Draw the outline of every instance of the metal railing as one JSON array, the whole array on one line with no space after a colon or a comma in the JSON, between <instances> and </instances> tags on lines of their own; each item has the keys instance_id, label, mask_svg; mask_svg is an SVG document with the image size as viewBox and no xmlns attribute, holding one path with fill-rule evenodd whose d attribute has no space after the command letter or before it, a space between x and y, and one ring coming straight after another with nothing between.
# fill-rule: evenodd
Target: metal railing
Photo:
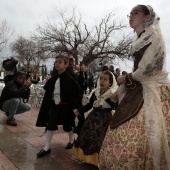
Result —
<instances>
[{"instance_id":1,"label":"metal railing","mask_svg":"<svg viewBox=\"0 0 170 170\"><path fill-rule=\"evenodd\" d=\"M36 84L32 84L30 88L31 91L29 101L28 101L32 106L37 107L39 108L41 105L45 92L45 90L43 88L44 85L40 83Z\"/></svg>"}]
</instances>

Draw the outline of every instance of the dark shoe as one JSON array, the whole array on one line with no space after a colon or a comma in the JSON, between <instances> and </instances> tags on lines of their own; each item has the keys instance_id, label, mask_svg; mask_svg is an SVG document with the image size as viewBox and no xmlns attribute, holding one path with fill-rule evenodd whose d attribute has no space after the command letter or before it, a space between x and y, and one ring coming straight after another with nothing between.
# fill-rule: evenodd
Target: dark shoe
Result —
<instances>
[{"instance_id":1,"label":"dark shoe","mask_svg":"<svg viewBox=\"0 0 170 170\"><path fill-rule=\"evenodd\" d=\"M9 115L9 112L5 112L5 114L8 118ZM12 119L15 121L15 118Z\"/></svg>"},{"instance_id":2,"label":"dark shoe","mask_svg":"<svg viewBox=\"0 0 170 170\"><path fill-rule=\"evenodd\" d=\"M51 149L50 149L46 151L43 149L41 150L39 150L41 151L37 153L37 157L42 157L46 155L51 153Z\"/></svg>"},{"instance_id":3,"label":"dark shoe","mask_svg":"<svg viewBox=\"0 0 170 170\"><path fill-rule=\"evenodd\" d=\"M11 126L17 126L17 124L14 119L12 120L7 120L6 123Z\"/></svg>"},{"instance_id":4,"label":"dark shoe","mask_svg":"<svg viewBox=\"0 0 170 170\"><path fill-rule=\"evenodd\" d=\"M66 149L72 149L74 145L74 142L72 143L69 142L65 148Z\"/></svg>"}]
</instances>

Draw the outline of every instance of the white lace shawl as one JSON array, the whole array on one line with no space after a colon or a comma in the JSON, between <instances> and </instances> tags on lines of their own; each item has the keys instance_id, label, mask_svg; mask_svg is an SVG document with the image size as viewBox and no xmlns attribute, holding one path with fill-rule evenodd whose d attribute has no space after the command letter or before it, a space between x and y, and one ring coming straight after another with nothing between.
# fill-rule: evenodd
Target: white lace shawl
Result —
<instances>
[{"instance_id":1,"label":"white lace shawl","mask_svg":"<svg viewBox=\"0 0 170 170\"><path fill-rule=\"evenodd\" d=\"M97 107L102 106L102 108L111 108L111 107L105 100L111 96L111 94L112 94L117 90L112 89L114 88L109 88L108 90L101 95L100 94L100 90L96 90L95 93L97 100L94 101L93 106L93 107Z\"/></svg>"},{"instance_id":2,"label":"white lace shawl","mask_svg":"<svg viewBox=\"0 0 170 170\"><path fill-rule=\"evenodd\" d=\"M164 68L163 68L166 56L165 51L165 47L164 43L159 27L158 23L155 23L146 28L144 33L138 38L133 42L132 46L131 55L138 51L145 46L150 43L152 43L146 50L140 62L139 61L138 69L132 73L132 78L142 83L143 88L144 106L145 126L148 140L151 151L153 156L154 166L156 170L165 169L170 169L170 151L168 143L167 135L167 131L165 125L165 118L162 111L162 105L160 95L160 86L165 85L169 86L168 74ZM165 153L165 158L167 162L167 166L163 165L160 165L161 159Z\"/></svg>"}]
</instances>

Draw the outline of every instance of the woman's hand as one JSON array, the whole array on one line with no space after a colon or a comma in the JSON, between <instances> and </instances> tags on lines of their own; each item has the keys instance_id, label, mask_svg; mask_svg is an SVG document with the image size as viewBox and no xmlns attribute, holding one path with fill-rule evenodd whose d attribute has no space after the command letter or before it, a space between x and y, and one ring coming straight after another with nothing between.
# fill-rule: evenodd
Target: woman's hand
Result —
<instances>
[{"instance_id":1,"label":"woman's hand","mask_svg":"<svg viewBox=\"0 0 170 170\"><path fill-rule=\"evenodd\" d=\"M115 102L116 101L118 100L118 97L116 93L113 93L110 97L111 101Z\"/></svg>"},{"instance_id":2,"label":"woman's hand","mask_svg":"<svg viewBox=\"0 0 170 170\"><path fill-rule=\"evenodd\" d=\"M123 84L124 82L125 77L123 76L119 76L117 79L117 83L119 84Z\"/></svg>"}]
</instances>

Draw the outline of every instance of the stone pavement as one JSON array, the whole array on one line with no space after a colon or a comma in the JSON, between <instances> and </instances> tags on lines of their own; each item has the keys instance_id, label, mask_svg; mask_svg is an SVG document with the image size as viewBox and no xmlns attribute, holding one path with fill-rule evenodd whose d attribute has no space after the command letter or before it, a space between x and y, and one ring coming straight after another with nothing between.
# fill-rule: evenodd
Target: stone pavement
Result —
<instances>
[{"instance_id":1,"label":"stone pavement","mask_svg":"<svg viewBox=\"0 0 170 170\"><path fill-rule=\"evenodd\" d=\"M38 151L44 147L45 139L45 135L40 138L45 128L39 128L35 126L36 121L38 112L38 108L32 108L32 110L28 112L15 116L16 121L18 125L15 127L10 126L5 124L6 120L6 115L0 111L0 170L97 170L98 168L89 164L79 163L74 160L72 150L66 150L65 147L68 141L68 134L63 132L62 127L60 127L58 131L56 131L53 137L51 148L52 151L50 155L42 158L37 158L36 155Z\"/></svg>"}]
</instances>

